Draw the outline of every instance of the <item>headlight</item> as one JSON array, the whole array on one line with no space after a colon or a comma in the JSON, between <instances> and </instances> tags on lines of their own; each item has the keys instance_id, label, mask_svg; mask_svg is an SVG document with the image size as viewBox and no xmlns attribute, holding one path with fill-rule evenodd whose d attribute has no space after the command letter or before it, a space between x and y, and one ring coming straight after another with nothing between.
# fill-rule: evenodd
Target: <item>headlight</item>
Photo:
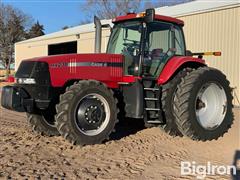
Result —
<instances>
[{"instance_id":1,"label":"headlight","mask_svg":"<svg viewBox=\"0 0 240 180\"><path fill-rule=\"evenodd\" d=\"M20 84L36 84L36 83L35 79L31 78L20 78L16 79L16 82Z\"/></svg>"}]
</instances>

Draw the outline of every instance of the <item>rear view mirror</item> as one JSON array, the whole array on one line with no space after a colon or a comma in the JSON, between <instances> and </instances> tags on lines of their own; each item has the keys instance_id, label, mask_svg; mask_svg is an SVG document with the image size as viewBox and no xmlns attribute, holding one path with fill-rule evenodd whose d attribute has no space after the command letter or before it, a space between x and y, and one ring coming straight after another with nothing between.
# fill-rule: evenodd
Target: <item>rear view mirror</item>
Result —
<instances>
[{"instance_id":1,"label":"rear view mirror","mask_svg":"<svg viewBox=\"0 0 240 180\"><path fill-rule=\"evenodd\" d=\"M147 23L153 22L154 20L155 13L155 9L146 9L145 14L144 21Z\"/></svg>"}]
</instances>

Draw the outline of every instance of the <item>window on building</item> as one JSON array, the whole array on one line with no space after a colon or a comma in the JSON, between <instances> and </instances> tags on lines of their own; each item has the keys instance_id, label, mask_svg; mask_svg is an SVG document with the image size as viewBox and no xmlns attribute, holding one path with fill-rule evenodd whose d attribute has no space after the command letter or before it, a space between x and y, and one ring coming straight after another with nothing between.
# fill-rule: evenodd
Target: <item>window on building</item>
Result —
<instances>
[{"instance_id":1,"label":"window on building","mask_svg":"<svg viewBox=\"0 0 240 180\"><path fill-rule=\"evenodd\" d=\"M74 41L70 42L56 44L52 44L48 45L48 55L66 54L78 53L77 52L77 41Z\"/></svg>"}]
</instances>

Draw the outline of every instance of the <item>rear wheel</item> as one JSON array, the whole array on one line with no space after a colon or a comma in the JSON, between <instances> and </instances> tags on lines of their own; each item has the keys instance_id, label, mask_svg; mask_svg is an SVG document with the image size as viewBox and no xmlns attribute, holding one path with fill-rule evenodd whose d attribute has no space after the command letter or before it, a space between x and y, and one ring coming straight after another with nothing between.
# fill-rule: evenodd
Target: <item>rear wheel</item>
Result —
<instances>
[{"instance_id":1,"label":"rear wheel","mask_svg":"<svg viewBox=\"0 0 240 180\"><path fill-rule=\"evenodd\" d=\"M163 85L162 90L161 103L164 117L163 115L163 117L165 121L165 124L160 126L165 132L173 136L182 136L182 133L179 131L175 121L174 112L174 108L173 103L175 94L177 89L177 85L181 82L181 78L182 78L188 74L186 73L191 71L191 69L189 67L188 69L184 69L181 71L169 81L168 82L167 84Z\"/></svg>"},{"instance_id":2,"label":"rear wheel","mask_svg":"<svg viewBox=\"0 0 240 180\"><path fill-rule=\"evenodd\" d=\"M27 113L27 118L29 123L32 128L33 131L38 133L42 135L50 136L54 136L59 135L59 133L57 129L55 124L55 120L53 115L47 115L43 113L39 114L31 114Z\"/></svg>"},{"instance_id":3,"label":"rear wheel","mask_svg":"<svg viewBox=\"0 0 240 180\"><path fill-rule=\"evenodd\" d=\"M175 96L174 103L174 113L179 130L185 135L195 140L200 140L204 141L209 140L216 139L225 134L231 126L233 122L232 103L232 99L231 90L229 86L229 82L224 75L218 70L211 68L207 67L203 67L193 71L183 78L181 83L179 84L178 89Z\"/></svg>"},{"instance_id":4,"label":"rear wheel","mask_svg":"<svg viewBox=\"0 0 240 180\"><path fill-rule=\"evenodd\" d=\"M117 116L118 110L116 105L118 101L113 97L113 92L109 89L103 84L97 81L91 80L87 81L85 80L77 83L69 87L68 89L64 94L60 96L60 103L56 107L57 113L56 117L57 127L61 135L72 143L75 144L83 145L100 143L109 138L110 134L114 131L115 124L117 123Z\"/></svg>"}]
</instances>

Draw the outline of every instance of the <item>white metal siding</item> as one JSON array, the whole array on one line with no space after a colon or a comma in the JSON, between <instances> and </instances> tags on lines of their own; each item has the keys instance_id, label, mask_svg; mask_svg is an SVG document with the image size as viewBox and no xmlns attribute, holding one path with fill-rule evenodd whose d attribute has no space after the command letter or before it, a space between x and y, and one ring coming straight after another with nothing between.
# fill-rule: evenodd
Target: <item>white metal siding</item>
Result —
<instances>
[{"instance_id":1,"label":"white metal siding","mask_svg":"<svg viewBox=\"0 0 240 180\"><path fill-rule=\"evenodd\" d=\"M224 72L231 83L231 87L235 88L234 93L235 97L234 102L237 105L239 102L236 100L240 98L240 60L240 22L239 18L240 16L240 7L231 8L204 13L180 17L185 23L184 29L187 47L187 48L193 52L216 51L221 51L223 56L219 57L209 56L204 57L209 65L217 68Z\"/></svg>"}]
</instances>

